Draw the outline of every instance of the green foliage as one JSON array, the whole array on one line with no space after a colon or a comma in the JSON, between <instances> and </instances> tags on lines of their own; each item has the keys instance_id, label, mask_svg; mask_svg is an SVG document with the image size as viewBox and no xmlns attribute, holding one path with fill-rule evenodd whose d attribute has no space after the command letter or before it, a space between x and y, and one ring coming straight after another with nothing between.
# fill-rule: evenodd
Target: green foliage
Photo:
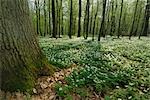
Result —
<instances>
[{"instance_id":1,"label":"green foliage","mask_svg":"<svg viewBox=\"0 0 150 100\"><path fill-rule=\"evenodd\" d=\"M133 100L139 100L138 98L142 98L140 100L147 100L149 99L150 87L150 52L149 47L150 49L149 40L150 39L146 38L143 40L137 40L133 39L133 41L129 41L129 40L123 38L122 40L114 40L113 42L111 38L102 41L101 44L97 42L93 42L88 40L82 40L79 38L80 39L64 40L61 39L54 42L48 39L44 39L40 41L41 46L49 59L50 63L54 61L56 65L63 65L61 66L57 66L61 68L65 68L68 66L73 63L75 63L78 65L79 69L73 71L70 76L69 76L64 79L68 82L66 86L60 84L58 89L56 87L57 94L62 97L64 97L68 94L75 93L84 96L86 96L86 91L81 94L82 89L85 88L92 87L97 93L101 93L101 95L106 95L105 98L107 100L116 100L116 98L127 99L127 98L131 98L130 96L135 99Z\"/></svg>"}]
</instances>

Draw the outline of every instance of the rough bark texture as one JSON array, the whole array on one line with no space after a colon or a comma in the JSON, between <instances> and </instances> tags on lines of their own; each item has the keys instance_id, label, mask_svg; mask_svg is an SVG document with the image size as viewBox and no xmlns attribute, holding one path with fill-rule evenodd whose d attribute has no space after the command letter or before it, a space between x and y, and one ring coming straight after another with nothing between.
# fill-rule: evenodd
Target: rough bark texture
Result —
<instances>
[{"instance_id":1,"label":"rough bark texture","mask_svg":"<svg viewBox=\"0 0 150 100\"><path fill-rule=\"evenodd\" d=\"M27 0L0 0L0 50L0 60L1 80L1 84L0 88L3 90L8 91L18 91L16 90L25 91L31 91L34 85L35 81L36 73L39 69L43 69L44 66L46 66L46 60L42 54L39 48L37 41L36 42L35 32L33 29L30 17L29 16L29 12Z\"/></svg>"}]
</instances>

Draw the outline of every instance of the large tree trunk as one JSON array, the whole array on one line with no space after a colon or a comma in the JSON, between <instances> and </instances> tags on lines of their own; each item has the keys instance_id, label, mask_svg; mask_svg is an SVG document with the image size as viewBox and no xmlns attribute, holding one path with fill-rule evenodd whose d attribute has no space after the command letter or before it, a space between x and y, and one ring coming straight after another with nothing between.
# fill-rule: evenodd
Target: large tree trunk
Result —
<instances>
[{"instance_id":1,"label":"large tree trunk","mask_svg":"<svg viewBox=\"0 0 150 100\"><path fill-rule=\"evenodd\" d=\"M35 83L36 72L46 66L46 61L45 57L42 54L40 50L35 36L35 32L33 29L30 17L29 16L29 12L27 0L0 0L0 50L0 64L1 78L1 82L0 89L7 91L18 91L16 90L25 91L31 91Z\"/></svg>"}]
</instances>

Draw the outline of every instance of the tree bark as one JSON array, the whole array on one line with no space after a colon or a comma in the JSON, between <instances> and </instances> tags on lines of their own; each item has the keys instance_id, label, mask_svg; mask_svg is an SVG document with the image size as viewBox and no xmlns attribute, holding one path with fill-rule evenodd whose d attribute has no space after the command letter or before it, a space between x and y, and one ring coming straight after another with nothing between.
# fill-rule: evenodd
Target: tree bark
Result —
<instances>
[{"instance_id":1,"label":"tree bark","mask_svg":"<svg viewBox=\"0 0 150 100\"><path fill-rule=\"evenodd\" d=\"M90 6L90 2L91 1L87 0L86 8L86 12L85 19L86 17L85 22L86 22L85 25L86 25L85 28L85 39L89 38L88 37L88 33L89 23L89 12Z\"/></svg>"},{"instance_id":2,"label":"tree bark","mask_svg":"<svg viewBox=\"0 0 150 100\"><path fill-rule=\"evenodd\" d=\"M35 4L36 14L36 32L39 36L39 20L38 9L38 5L37 0L35 0Z\"/></svg>"},{"instance_id":3,"label":"tree bark","mask_svg":"<svg viewBox=\"0 0 150 100\"><path fill-rule=\"evenodd\" d=\"M94 41L95 29L97 16L99 7L99 1L97 0L97 7L96 12L94 17L93 28L92 37L92 41Z\"/></svg>"},{"instance_id":4,"label":"tree bark","mask_svg":"<svg viewBox=\"0 0 150 100\"><path fill-rule=\"evenodd\" d=\"M53 30L52 37L55 38L56 38L56 24L54 23L56 23L55 10L55 0L52 0L52 13L53 25Z\"/></svg>"},{"instance_id":5,"label":"tree bark","mask_svg":"<svg viewBox=\"0 0 150 100\"><path fill-rule=\"evenodd\" d=\"M144 22L144 26L142 34L143 36L147 36L149 32L149 24L150 10L150 0L147 0L147 4L145 10Z\"/></svg>"},{"instance_id":6,"label":"tree bark","mask_svg":"<svg viewBox=\"0 0 150 100\"><path fill-rule=\"evenodd\" d=\"M121 8L119 21L118 32L118 39L122 33L120 32L122 32L121 27L121 23L122 19L121 21L122 17L123 5L124 1L122 0L121 4Z\"/></svg>"},{"instance_id":7,"label":"tree bark","mask_svg":"<svg viewBox=\"0 0 150 100\"><path fill-rule=\"evenodd\" d=\"M81 2L82 4L81 0L79 0L79 14L78 27L78 33L77 37L80 37L81 35L81 22L82 10L82 6Z\"/></svg>"},{"instance_id":8,"label":"tree bark","mask_svg":"<svg viewBox=\"0 0 150 100\"><path fill-rule=\"evenodd\" d=\"M129 40L130 40L133 33L135 22L136 12L137 14L137 8L139 0L136 1L135 11L134 12L132 24L130 33L129 34Z\"/></svg>"},{"instance_id":9,"label":"tree bark","mask_svg":"<svg viewBox=\"0 0 150 100\"><path fill-rule=\"evenodd\" d=\"M71 40L72 37L72 30L73 26L72 22L73 18L73 0L71 0L70 3L70 26L68 35Z\"/></svg>"},{"instance_id":10,"label":"tree bark","mask_svg":"<svg viewBox=\"0 0 150 100\"><path fill-rule=\"evenodd\" d=\"M48 14L49 18L49 35L51 35L51 9L50 11L51 7L50 4L51 6L51 0L49 0L48 8L49 14L48 12L49 16Z\"/></svg>"},{"instance_id":11,"label":"tree bark","mask_svg":"<svg viewBox=\"0 0 150 100\"><path fill-rule=\"evenodd\" d=\"M100 29L98 37L98 41L100 41L101 34L104 38L105 34L104 32L105 30L105 16L106 4L107 0L103 0L103 7L102 20Z\"/></svg>"},{"instance_id":12,"label":"tree bark","mask_svg":"<svg viewBox=\"0 0 150 100\"><path fill-rule=\"evenodd\" d=\"M64 35L64 31L63 22L63 6L62 2L63 4L62 0L61 1L61 31L62 35Z\"/></svg>"},{"instance_id":13,"label":"tree bark","mask_svg":"<svg viewBox=\"0 0 150 100\"><path fill-rule=\"evenodd\" d=\"M44 36L46 36L47 32L47 17L46 4L46 0L44 0Z\"/></svg>"},{"instance_id":14,"label":"tree bark","mask_svg":"<svg viewBox=\"0 0 150 100\"><path fill-rule=\"evenodd\" d=\"M44 67L48 66L46 59L42 54L40 50L35 36L36 36L35 32L33 28L29 14L29 10L27 0L0 0L0 50L0 64L1 78L1 82L0 89L1 89L5 91L18 91L18 90L22 91L31 92L35 84L35 79L37 75L37 73L36 72ZM50 67L46 67L49 68L50 70Z\"/></svg>"}]
</instances>

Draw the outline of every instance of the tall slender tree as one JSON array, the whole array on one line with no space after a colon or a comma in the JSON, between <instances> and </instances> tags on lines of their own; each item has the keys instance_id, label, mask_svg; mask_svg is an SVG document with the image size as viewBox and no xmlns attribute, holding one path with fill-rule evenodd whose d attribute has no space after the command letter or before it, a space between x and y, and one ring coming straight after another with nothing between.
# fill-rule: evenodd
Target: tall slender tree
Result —
<instances>
[{"instance_id":1,"label":"tall slender tree","mask_svg":"<svg viewBox=\"0 0 150 100\"><path fill-rule=\"evenodd\" d=\"M39 20L38 18L39 26L39 34L42 35L41 26L41 9L40 0L37 1L38 9L38 16Z\"/></svg>"},{"instance_id":2,"label":"tall slender tree","mask_svg":"<svg viewBox=\"0 0 150 100\"><path fill-rule=\"evenodd\" d=\"M64 32L64 28L63 25L64 27L63 22L63 15L64 17L63 12L63 4L62 0L61 1L61 32L63 36Z\"/></svg>"},{"instance_id":3,"label":"tall slender tree","mask_svg":"<svg viewBox=\"0 0 150 100\"><path fill-rule=\"evenodd\" d=\"M85 19L85 39L87 39L88 35L89 22L89 16L90 10L89 12L90 8L90 0L87 0L86 8Z\"/></svg>"},{"instance_id":4,"label":"tall slender tree","mask_svg":"<svg viewBox=\"0 0 150 100\"><path fill-rule=\"evenodd\" d=\"M136 1L135 9L133 17L132 25L131 26L131 30L129 34L129 38L130 40L133 33L135 22L137 10L139 0Z\"/></svg>"},{"instance_id":5,"label":"tall slender tree","mask_svg":"<svg viewBox=\"0 0 150 100\"><path fill-rule=\"evenodd\" d=\"M43 7L44 11L44 36L46 36L47 32L47 15L46 4L46 0L44 0L44 7L43 5L44 9Z\"/></svg>"},{"instance_id":6,"label":"tall slender tree","mask_svg":"<svg viewBox=\"0 0 150 100\"><path fill-rule=\"evenodd\" d=\"M52 36L53 38L57 38L56 35L56 23L55 10L55 0L52 0L52 17L53 21L52 19L53 25L53 31Z\"/></svg>"},{"instance_id":7,"label":"tall slender tree","mask_svg":"<svg viewBox=\"0 0 150 100\"><path fill-rule=\"evenodd\" d=\"M144 25L142 33L143 36L147 36L149 31L149 24L150 10L150 0L147 0L147 2L145 10L144 21Z\"/></svg>"},{"instance_id":8,"label":"tall slender tree","mask_svg":"<svg viewBox=\"0 0 150 100\"><path fill-rule=\"evenodd\" d=\"M121 25L122 18L123 6L124 0L122 0L121 4L121 8L119 21L118 32L117 33L119 39L119 37L122 33L120 32L122 32L121 28L122 30Z\"/></svg>"},{"instance_id":9,"label":"tall slender tree","mask_svg":"<svg viewBox=\"0 0 150 100\"><path fill-rule=\"evenodd\" d=\"M35 0L35 4L36 14L36 32L39 36L39 20L38 9L38 5L37 0Z\"/></svg>"},{"instance_id":10,"label":"tall slender tree","mask_svg":"<svg viewBox=\"0 0 150 100\"><path fill-rule=\"evenodd\" d=\"M72 36L72 34L73 30L72 32L73 26L73 22L72 24L73 20L73 0L70 0L70 24L69 31L68 35L71 40Z\"/></svg>"},{"instance_id":11,"label":"tall slender tree","mask_svg":"<svg viewBox=\"0 0 150 100\"><path fill-rule=\"evenodd\" d=\"M49 25L49 35L51 35L51 0L49 0L48 3L48 13Z\"/></svg>"},{"instance_id":12,"label":"tall slender tree","mask_svg":"<svg viewBox=\"0 0 150 100\"><path fill-rule=\"evenodd\" d=\"M97 7L96 12L94 18L93 26L92 37L93 42L94 40L95 31L96 21L97 17L99 8L99 1L97 0Z\"/></svg>"},{"instance_id":13,"label":"tall slender tree","mask_svg":"<svg viewBox=\"0 0 150 100\"><path fill-rule=\"evenodd\" d=\"M93 23L93 16L94 8L94 4L93 6L94 1L92 1L91 7L92 5L90 18L89 27L89 32L91 35Z\"/></svg>"},{"instance_id":14,"label":"tall slender tree","mask_svg":"<svg viewBox=\"0 0 150 100\"><path fill-rule=\"evenodd\" d=\"M79 14L78 27L78 33L77 37L80 37L81 35L81 23L82 11L82 2L83 1L79 0Z\"/></svg>"},{"instance_id":15,"label":"tall slender tree","mask_svg":"<svg viewBox=\"0 0 150 100\"><path fill-rule=\"evenodd\" d=\"M106 4L107 0L103 0L103 6L102 19L101 25L98 37L98 41L100 41L101 34L104 38L105 36L105 31L104 33L105 29L105 16Z\"/></svg>"}]
</instances>

